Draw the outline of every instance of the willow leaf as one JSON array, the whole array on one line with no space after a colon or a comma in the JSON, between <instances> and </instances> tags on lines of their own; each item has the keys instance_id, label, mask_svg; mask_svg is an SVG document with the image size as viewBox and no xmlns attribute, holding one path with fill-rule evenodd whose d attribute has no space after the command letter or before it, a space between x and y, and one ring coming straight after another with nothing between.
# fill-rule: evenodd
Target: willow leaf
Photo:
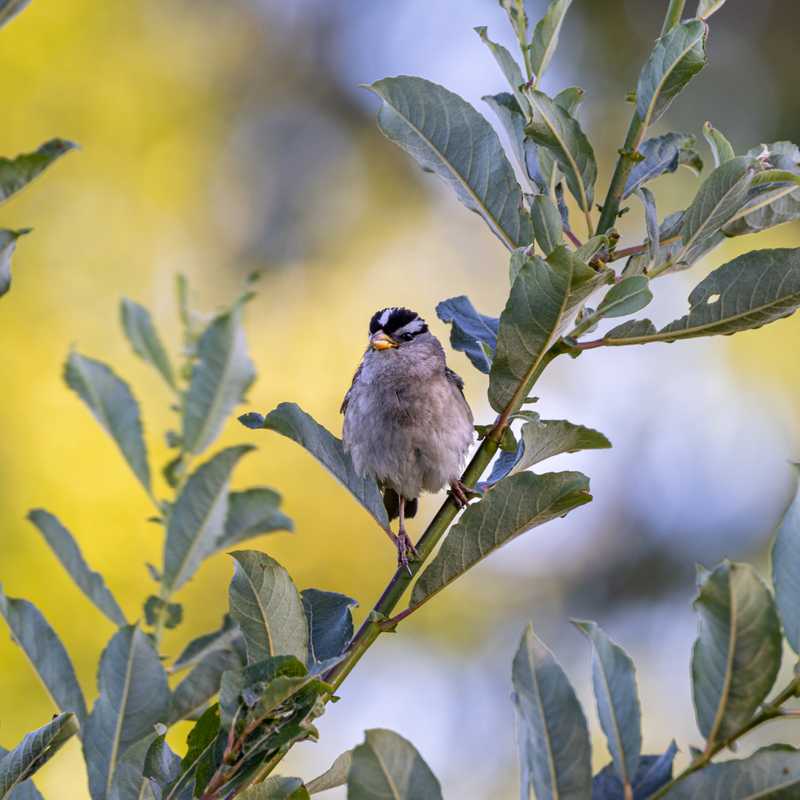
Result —
<instances>
[{"instance_id":1,"label":"willow leaf","mask_svg":"<svg viewBox=\"0 0 800 800\"><path fill-rule=\"evenodd\" d=\"M367 87L382 100L378 123L382 133L409 153L425 170L435 173L454 189L459 199L466 207L482 216L496 236L510 249L529 244L532 239L530 220L523 207L521 190L496 134L488 122L466 101L438 84L416 77L401 76L381 80Z\"/></svg>"},{"instance_id":2,"label":"willow leaf","mask_svg":"<svg viewBox=\"0 0 800 800\"><path fill-rule=\"evenodd\" d=\"M39 147L36 151L19 155L12 159L0 157L0 205L11 196L22 189L51 165L55 161L71 150L77 148L74 143L61 139L52 139ZM8 21L22 6L18 3L0 5L0 27Z\"/></svg>"},{"instance_id":3,"label":"willow leaf","mask_svg":"<svg viewBox=\"0 0 800 800\"><path fill-rule=\"evenodd\" d=\"M28 518L40 532L61 563L80 589L103 614L117 626L127 625L125 617L116 600L106 585L101 575L89 568L76 542L70 533L55 516L42 509L35 509L28 513Z\"/></svg>"},{"instance_id":4,"label":"willow leaf","mask_svg":"<svg viewBox=\"0 0 800 800\"><path fill-rule=\"evenodd\" d=\"M128 464L147 492L151 492L150 473L139 406L127 383L122 380L105 364L72 351L67 360L64 370L64 379L69 388L76 392L88 407L101 426L111 435Z\"/></svg>"},{"instance_id":5,"label":"willow leaf","mask_svg":"<svg viewBox=\"0 0 800 800\"><path fill-rule=\"evenodd\" d=\"M164 550L163 585L173 591L179 588L193 576L202 561L218 549L218 543L224 535L226 519L228 512L228 490L231 474L241 457L254 449L251 445L241 445L222 450L198 468L187 480L169 514Z\"/></svg>"},{"instance_id":6,"label":"willow leaf","mask_svg":"<svg viewBox=\"0 0 800 800\"><path fill-rule=\"evenodd\" d=\"M481 501L468 507L457 523L452 527L437 554L418 579L412 592L411 605L418 605L440 591L494 551L517 536L591 501L588 478L577 472L548 473L541 475L524 472L503 479L486 492Z\"/></svg>"},{"instance_id":7,"label":"willow leaf","mask_svg":"<svg viewBox=\"0 0 800 800\"><path fill-rule=\"evenodd\" d=\"M230 614L238 624L246 642L249 663L261 661L271 656L294 656L305 664L308 648L308 630L301 598L286 570L274 560L265 554L254 551L238 551L231 554L235 561L235 572L229 588Z\"/></svg>"},{"instance_id":8,"label":"willow leaf","mask_svg":"<svg viewBox=\"0 0 800 800\"><path fill-rule=\"evenodd\" d=\"M671 102L706 64L705 44L708 30L706 24L699 20L689 20L676 26L658 40L639 76L636 95L638 115L645 129L658 120L667 109Z\"/></svg>"},{"instance_id":9,"label":"willow leaf","mask_svg":"<svg viewBox=\"0 0 800 800\"><path fill-rule=\"evenodd\" d=\"M780 614L786 639L795 652L800 653L800 482L796 479L800 471L800 465L795 465L796 492L778 527L771 553L773 583L775 588L776 603Z\"/></svg>"},{"instance_id":10,"label":"willow leaf","mask_svg":"<svg viewBox=\"0 0 800 800\"><path fill-rule=\"evenodd\" d=\"M246 339L242 325L242 303L237 303L232 309L216 317L202 334L197 345L197 360L192 369L190 385L183 404L183 421L182 446L187 453L200 454L216 439L235 406L242 401L247 390L255 378L254 366L248 354Z\"/></svg>"},{"instance_id":11,"label":"willow leaf","mask_svg":"<svg viewBox=\"0 0 800 800\"><path fill-rule=\"evenodd\" d=\"M698 618L698 637L693 648L692 667L693 696L699 729L706 739L708 748L726 739L749 721L772 687L780 666L782 653L780 623L771 594L752 566L725 561L710 573L702 576L698 596L694 603Z\"/></svg>"},{"instance_id":12,"label":"willow leaf","mask_svg":"<svg viewBox=\"0 0 800 800\"><path fill-rule=\"evenodd\" d=\"M61 748L80 728L74 713L62 713L40 728L26 735L20 744L0 758L0 800L10 797L15 788L29 778Z\"/></svg>"},{"instance_id":13,"label":"willow leaf","mask_svg":"<svg viewBox=\"0 0 800 800\"><path fill-rule=\"evenodd\" d=\"M728 335L741 331L757 328L791 314L800 306L800 249L776 249L750 252L736 258L711 273L689 295L690 310L688 314L659 330L648 320L635 320L624 323L608 332L602 340L607 346L621 346L659 341L666 342L711 335Z\"/></svg>"},{"instance_id":14,"label":"willow leaf","mask_svg":"<svg viewBox=\"0 0 800 800\"><path fill-rule=\"evenodd\" d=\"M391 800L442 800L440 784L424 760L410 742L390 730L373 729L365 732L365 741L353 750L347 783L347 800L377 800L382 797Z\"/></svg>"},{"instance_id":15,"label":"willow leaf","mask_svg":"<svg viewBox=\"0 0 800 800\"><path fill-rule=\"evenodd\" d=\"M573 266L571 261L550 264L533 255L522 266L514 282L505 308L500 317L496 356L492 364L490 375L489 400L495 411L502 412L518 390L539 367L547 351L558 336L563 317L567 308L573 277Z\"/></svg>"},{"instance_id":16,"label":"willow leaf","mask_svg":"<svg viewBox=\"0 0 800 800\"><path fill-rule=\"evenodd\" d=\"M617 773L624 786L633 786L639 766L642 740L641 727L641 712L637 689L634 664L626 652L618 645L614 643L595 622L573 621L580 631L585 634L592 644L592 677L599 717Z\"/></svg>"},{"instance_id":17,"label":"willow leaf","mask_svg":"<svg viewBox=\"0 0 800 800\"><path fill-rule=\"evenodd\" d=\"M557 47L562 26L567 12L573 0L552 0L543 18L537 23L529 48L531 59L531 67L538 81L541 81L543 75L548 67Z\"/></svg>"},{"instance_id":18,"label":"willow leaf","mask_svg":"<svg viewBox=\"0 0 800 800\"><path fill-rule=\"evenodd\" d=\"M512 675L513 695L517 720L517 736L521 766L522 797L529 797L532 788L536 797L549 800L588 800L592 795L591 750L586 720L574 691L561 666L550 651L534 633L532 626L528 625L513 661Z\"/></svg>"},{"instance_id":19,"label":"willow leaf","mask_svg":"<svg viewBox=\"0 0 800 800\"><path fill-rule=\"evenodd\" d=\"M0 585L0 615L4 618L15 641L22 649L57 708L63 712L73 712L82 726L87 715L86 703L71 661L60 639L41 613L34 605L23 599L8 597Z\"/></svg>"},{"instance_id":20,"label":"willow leaf","mask_svg":"<svg viewBox=\"0 0 800 800\"><path fill-rule=\"evenodd\" d=\"M101 656L98 674L99 696L87 721L84 732L83 745L89 776L89 788L93 800L106 800L111 792L117 765L127 749L151 732L155 724L167 722L170 695L167 683L167 677L151 639L137 627L129 626L120 629L112 638Z\"/></svg>"},{"instance_id":21,"label":"willow leaf","mask_svg":"<svg viewBox=\"0 0 800 800\"><path fill-rule=\"evenodd\" d=\"M526 96L531 108L531 120L526 129L526 134L540 147L546 148L554 158L580 208L585 212L591 211L593 200L594 187L597 177L597 167L594 152L590 143L576 119L558 103L539 90L526 90Z\"/></svg>"},{"instance_id":22,"label":"willow leaf","mask_svg":"<svg viewBox=\"0 0 800 800\"><path fill-rule=\"evenodd\" d=\"M362 505L383 526L389 525L382 497L374 479L360 475L356 472L351 456L345 450L342 442L294 403L282 403L265 417L254 412L239 417L240 422L251 429L263 429L272 430L291 439L302 446L341 482Z\"/></svg>"},{"instance_id":23,"label":"willow leaf","mask_svg":"<svg viewBox=\"0 0 800 800\"><path fill-rule=\"evenodd\" d=\"M157 370L171 388L176 389L175 378L171 362L158 333L149 311L143 306L124 297L120 305L120 315L123 329L135 353Z\"/></svg>"}]
</instances>

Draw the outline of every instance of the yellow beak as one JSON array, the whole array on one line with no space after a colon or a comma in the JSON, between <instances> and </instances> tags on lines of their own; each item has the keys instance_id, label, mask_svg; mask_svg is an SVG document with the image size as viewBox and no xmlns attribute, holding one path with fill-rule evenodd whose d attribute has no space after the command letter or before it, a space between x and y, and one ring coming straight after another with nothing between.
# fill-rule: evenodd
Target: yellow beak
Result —
<instances>
[{"instance_id":1,"label":"yellow beak","mask_svg":"<svg viewBox=\"0 0 800 800\"><path fill-rule=\"evenodd\" d=\"M398 343L388 335L382 331L379 331L370 338L370 344L373 350L384 350L399 347Z\"/></svg>"}]
</instances>

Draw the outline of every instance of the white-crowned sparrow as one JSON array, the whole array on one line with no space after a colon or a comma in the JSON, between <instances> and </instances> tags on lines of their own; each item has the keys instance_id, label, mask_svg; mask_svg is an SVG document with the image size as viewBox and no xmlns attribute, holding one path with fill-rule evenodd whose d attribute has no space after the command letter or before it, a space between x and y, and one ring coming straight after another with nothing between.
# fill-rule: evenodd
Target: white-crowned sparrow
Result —
<instances>
[{"instance_id":1,"label":"white-crowned sparrow","mask_svg":"<svg viewBox=\"0 0 800 800\"><path fill-rule=\"evenodd\" d=\"M399 562L407 567L409 553L417 554L405 530L405 520L416 515L418 495L423 491L437 492L449 483L454 500L463 506L467 501L467 494L459 479L466 455L473 439L473 416L463 394L463 380L446 366L445 351L419 315L409 309L392 307L380 310L373 315L369 327L369 344L341 406L344 415L343 440L359 474L373 476L382 488L385 506L390 520L399 517L398 535L388 532L397 545Z\"/></svg>"}]
</instances>

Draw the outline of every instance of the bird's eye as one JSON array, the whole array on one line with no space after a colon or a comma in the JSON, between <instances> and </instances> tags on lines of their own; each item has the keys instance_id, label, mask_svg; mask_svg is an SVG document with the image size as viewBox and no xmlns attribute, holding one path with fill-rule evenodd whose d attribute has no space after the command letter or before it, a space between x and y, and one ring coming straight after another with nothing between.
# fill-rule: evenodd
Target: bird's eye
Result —
<instances>
[{"instance_id":1,"label":"bird's eye","mask_svg":"<svg viewBox=\"0 0 800 800\"><path fill-rule=\"evenodd\" d=\"M414 337L415 336L411 333L404 333L399 336L399 337L401 341L407 342L411 341Z\"/></svg>"}]
</instances>

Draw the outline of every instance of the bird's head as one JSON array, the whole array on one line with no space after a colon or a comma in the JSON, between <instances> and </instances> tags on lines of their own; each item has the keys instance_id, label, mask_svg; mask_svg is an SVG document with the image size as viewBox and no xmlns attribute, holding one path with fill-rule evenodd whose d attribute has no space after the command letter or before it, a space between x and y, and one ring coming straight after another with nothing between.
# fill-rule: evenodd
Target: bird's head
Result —
<instances>
[{"instance_id":1,"label":"bird's head","mask_svg":"<svg viewBox=\"0 0 800 800\"><path fill-rule=\"evenodd\" d=\"M370 348L375 351L387 351L399 349L403 350L408 349L430 337L427 324L417 313L406 308L398 307L391 307L377 311L371 318L369 328L369 340Z\"/></svg>"}]
</instances>

